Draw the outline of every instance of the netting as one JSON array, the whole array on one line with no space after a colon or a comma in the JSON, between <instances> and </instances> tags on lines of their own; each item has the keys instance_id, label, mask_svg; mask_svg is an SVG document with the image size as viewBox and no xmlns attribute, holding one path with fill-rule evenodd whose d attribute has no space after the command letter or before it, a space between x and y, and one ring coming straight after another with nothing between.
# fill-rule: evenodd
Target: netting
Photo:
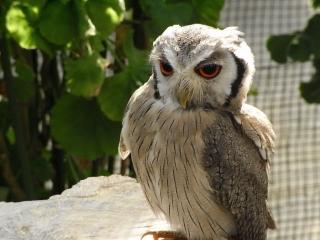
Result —
<instances>
[{"instance_id":1,"label":"netting","mask_svg":"<svg viewBox=\"0 0 320 240\"><path fill-rule=\"evenodd\" d=\"M266 49L266 40L270 35L275 34L287 33L304 27L312 12L308 0L226 0L221 20L221 26L237 26L246 34L245 38L255 54L256 65L255 86L258 91L258 95L249 97L248 102L263 110L273 122L278 138L276 154L272 162L271 179L269 190L270 202L277 224L277 230L269 232L268 239L284 240L320 240L320 234L320 105L307 105L299 94L299 82L304 81L309 81L313 70L310 64L292 63L284 65L279 65L272 61Z\"/></svg>"}]
</instances>

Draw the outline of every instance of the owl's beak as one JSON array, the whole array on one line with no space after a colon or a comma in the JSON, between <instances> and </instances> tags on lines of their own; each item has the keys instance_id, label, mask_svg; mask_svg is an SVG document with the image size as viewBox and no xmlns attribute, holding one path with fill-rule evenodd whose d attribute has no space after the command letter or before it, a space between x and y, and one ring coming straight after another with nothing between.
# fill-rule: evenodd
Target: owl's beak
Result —
<instances>
[{"instance_id":1,"label":"owl's beak","mask_svg":"<svg viewBox=\"0 0 320 240\"><path fill-rule=\"evenodd\" d=\"M182 88L184 89L180 89L176 92L176 96L178 100L178 101L183 108L186 109L186 107L187 107L190 100L192 96L192 91L188 88Z\"/></svg>"}]
</instances>

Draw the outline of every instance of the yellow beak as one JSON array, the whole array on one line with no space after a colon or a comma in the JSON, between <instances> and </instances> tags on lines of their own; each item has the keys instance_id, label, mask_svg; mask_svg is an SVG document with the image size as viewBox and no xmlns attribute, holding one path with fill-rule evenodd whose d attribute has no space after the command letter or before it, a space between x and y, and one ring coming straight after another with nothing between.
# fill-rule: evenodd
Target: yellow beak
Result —
<instances>
[{"instance_id":1,"label":"yellow beak","mask_svg":"<svg viewBox=\"0 0 320 240\"><path fill-rule=\"evenodd\" d=\"M188 103L190 100L192 96L192 91L190 89L186 88L179 90L176 93L176 94L178 101L183 108L185 109L187 107Z\"/></svg>"}]
</instances>

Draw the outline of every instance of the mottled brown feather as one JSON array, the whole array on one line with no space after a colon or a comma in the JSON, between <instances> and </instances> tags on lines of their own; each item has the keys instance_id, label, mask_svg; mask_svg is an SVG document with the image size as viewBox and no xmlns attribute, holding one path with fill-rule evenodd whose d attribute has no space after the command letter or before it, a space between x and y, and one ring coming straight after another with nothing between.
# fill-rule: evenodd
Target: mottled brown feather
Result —
<instances>
[{"instance_id":1,"label":"mottled brown feather","mask_svg":"<svg viewBox=\"0 0 320 240\"><path fill-rule=\"evenodd\" d=\"M224 207L230 211L234 217L236 223L237 233L235 237L238 240L266 240L266 231L268 226L274 226L274 222L268 211L266 203L268 190L268 179L266 169L266 161L262 161L258 148L253 141L245 133L241 128L235 128L233 117L225 112L219 111L217 123L211 126L203 132L205 146L203 154L203 165L205 169L209 174L210 181L214 198Z\"/></svg>"}]
</instances>

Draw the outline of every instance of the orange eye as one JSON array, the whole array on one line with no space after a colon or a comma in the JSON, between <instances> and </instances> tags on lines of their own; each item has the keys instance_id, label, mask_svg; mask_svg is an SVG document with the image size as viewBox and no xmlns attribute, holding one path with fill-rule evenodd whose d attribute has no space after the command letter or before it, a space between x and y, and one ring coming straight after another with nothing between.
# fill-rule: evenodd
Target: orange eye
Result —
<instances>
[{"instance_id":1,"label":"orange eye","mask_svg":"<svg viewBox=\"0 0 320 240\"><path fill-rule=\"evenodd\" d=\"M161 73L165 76L169 76L173 74L173 69L172 67L168 62L160 61L160 67Z\"/></svg>"},{"instance_id":2,"label":"orange eye","mask_svg":"<svg viewBox=\"0 0 320 240\"><path fill-rule=\"evenodd\" d=\"M209 79L216 77L220 72L222 68L222 66L215 64L206 64L197 68L196 71L200 76L204 78Z\"/></svg>"}]
</instances>

